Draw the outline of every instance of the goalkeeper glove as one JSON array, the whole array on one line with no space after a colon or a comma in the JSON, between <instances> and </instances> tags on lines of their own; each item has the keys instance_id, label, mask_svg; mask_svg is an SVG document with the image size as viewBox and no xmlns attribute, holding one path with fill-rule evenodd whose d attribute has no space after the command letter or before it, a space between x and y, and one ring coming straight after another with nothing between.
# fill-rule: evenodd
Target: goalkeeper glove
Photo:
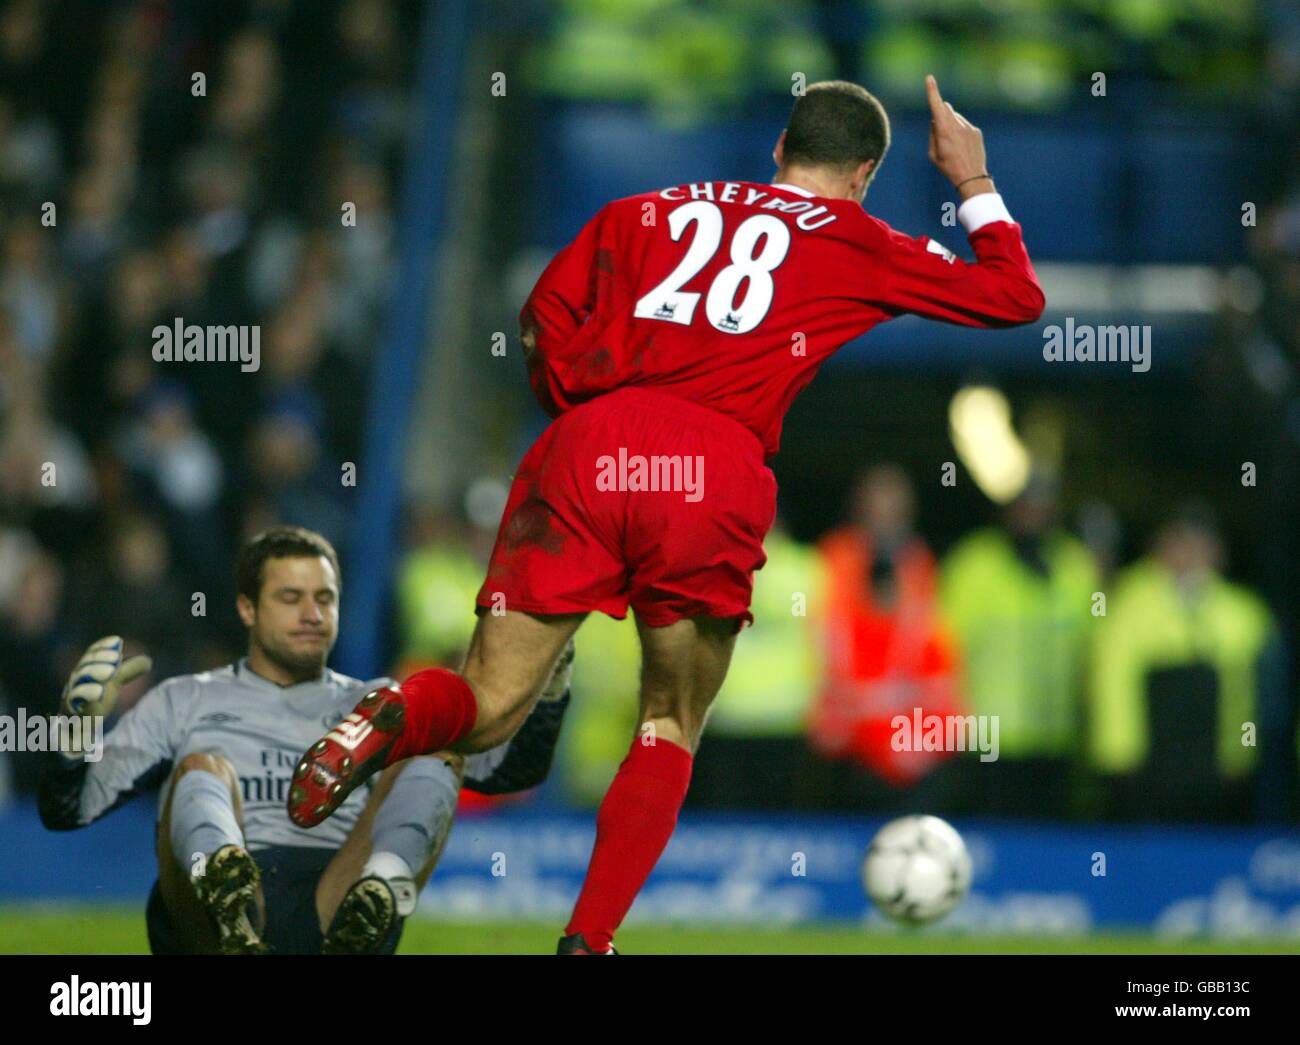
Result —
<instances>
[{"instance_id":1,"label":"goalkeeper glove","mask_svg":"<svg viewBox=\"0 0 1300 1045\"><path fill-rule=\"evenodd\" d=\"M112 711L122 687L150 670L153 661L146 655L139 655L122 662L123 640L118 636L108 636L97 641L88 648L72 673L63 691L60 710L63 715L92 716L106 716Z\"/></svg>"}]
</instances>

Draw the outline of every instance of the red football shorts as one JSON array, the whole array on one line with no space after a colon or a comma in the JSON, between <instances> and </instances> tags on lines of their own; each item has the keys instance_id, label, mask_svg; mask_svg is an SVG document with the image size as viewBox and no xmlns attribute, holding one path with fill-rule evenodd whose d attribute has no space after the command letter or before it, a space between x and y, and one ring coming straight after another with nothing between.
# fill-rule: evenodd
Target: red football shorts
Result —
<instances>
[{"instance_id":1,"label":"red football shorts","mask_svg":"<svg viewBox=\"0 0 1300 1045\"><path fill-rule=\"evenodd\" d=\"M621 620L631 605L641 621L654 628L697 615L751 621L752 574L766 562L761 543L775 516L776 484L757 438L740 423L717 412L655 390L626 388L602 395L563 414L544 431L522 460L511 490L485 582L477 598L478 606L552 615L598 610Z\"/></svg>"}]
</instances>

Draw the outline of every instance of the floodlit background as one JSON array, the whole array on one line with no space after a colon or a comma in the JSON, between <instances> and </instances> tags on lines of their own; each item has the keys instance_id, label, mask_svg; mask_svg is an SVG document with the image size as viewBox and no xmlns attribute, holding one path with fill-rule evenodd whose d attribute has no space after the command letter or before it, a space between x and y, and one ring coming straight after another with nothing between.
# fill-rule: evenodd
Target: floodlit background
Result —
<instances>
[{"instance_id":1,"label":"floodlit background","mask_svg":"<svg viewBox=\"0 0 1300 1045\"><path fill-rule=\"evenodd\" d=\"M50 712L83 646L113 632L154 657L153 681L230 662L244 646L234 609L233 557L240 540L275 520L320 529L342 552L345 614L333 666L362 678L458 660L513 465L545 423L525 380L515 316L540 268L607 199L688 181L771 178L770 152L799 84L837 77L863 82L889 109L895 142L865 203L883 221L969 254L944 181L926 159L925 73L984 131L992 174L1024 232L1049 300L1039 324L979 333L903 318L844 348L792 408L775 468L783 496L746 631L698 758L681 829L632 915L649 949L697 946L651 933L657 923L736 923L697 945L768 950L962 947L961 934L1107 948L1212 936L1261 946L1300 935L1300 783L1297 779L1297 543L1300 539L1300 12L1286 0L559 0L553 3L384 0L0 0L0 711ZM471 795L405 949L546 949L509 928L562 921L586 867L594 809L634 729L637 650L633 626L598 617L580 631L573 700L553 777L540 792L495 805ZM42 831L33 803L39 755L0 752L0 950L140 948L153 861L149 799L69 837ZM975 856L974 895L932 936L903 942L876 925L856 879L873 828L902 811L952 817ZM1000 757L892 752L889 720L913 709L998 717ZM152 328L176 322L260 327L260 365L154 362ZM1046 360L1050 327L1123 326L1150 348L1146 365ZM46 906L90 896L104 906L72 922Z\"/></svg>"}]
</instances>

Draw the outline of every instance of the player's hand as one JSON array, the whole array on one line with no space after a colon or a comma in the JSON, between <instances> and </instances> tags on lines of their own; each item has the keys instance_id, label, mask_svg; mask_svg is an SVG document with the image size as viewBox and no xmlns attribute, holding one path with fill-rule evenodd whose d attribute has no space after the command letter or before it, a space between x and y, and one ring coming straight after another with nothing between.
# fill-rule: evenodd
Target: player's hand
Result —
<instances>
[{"instance_id":1,"label":"player's hand","mask_svg":"<svg viewBox=\"0 0 1300 1045\"><path fill-rule=\"evenodd\" d=\"M987 173L985 149L981 131L958 113L950 104L942 99L935 78L931 75L925 79L931 118L929 146L929 158L954 185ZM961 189L964 197L993 189L991 180L971 181Z\"/></svg>"},{"instance_id":2,"label":"player's hand","mask_svg":"<svg viewBox=\"0 0 1300 1045\"><path fill-rule=\"evenodd\" d=\"M107 716L117 701L120 689L152 668L151 658L146 655L139 655L122 662L123 640L118 636L108 636L93 643L86 651L69 678L62 695L61 711L64 715L93 716Z\"/></svg>"},{"instance_id":3,"label":"player's hand","mask_svg":"<svg viewBox=\"0 0 1300 1045\"><path fill-rule=\"evenodd\" d=\"M575 652L574 642L571 638L560 655L546 683L543 688L539 700L544 701L559 701L569 689Z\"/></svg>"}]
</instances>

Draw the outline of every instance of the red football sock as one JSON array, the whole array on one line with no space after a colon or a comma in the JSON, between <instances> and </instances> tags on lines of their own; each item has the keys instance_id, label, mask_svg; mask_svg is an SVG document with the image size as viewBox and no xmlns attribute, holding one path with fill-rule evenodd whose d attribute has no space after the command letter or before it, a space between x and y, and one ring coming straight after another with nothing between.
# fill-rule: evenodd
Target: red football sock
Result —
<instances>
[{"instance_id":1,"label":"red football sock","mask_svg":"<svg viewBox=\"0 0 1300 1045\"><path fill-rule=\"evenodd\" d=\"M613 936L670 839L689 784L692 766L692 754L676 744L662 740L646 746L638 737L620 768L598 810L596 839L586 878L565 935L582 933L589 946L601 952L610 948Z\"/></svg>"},{"instance_id":2,"label":"red football sock","mask_svg":"<svg viewBox=\"0 0 1300 1045\"><path fill-rule=\"evenodd\" d=\"M387 758L389 765L406 758L444 750L465 737L473 728L477 718L477 702L471 687L461 676L447 669L433 668L415 673L399 686L405 697L405 724Z\"/></svg>"}]
</instances>

